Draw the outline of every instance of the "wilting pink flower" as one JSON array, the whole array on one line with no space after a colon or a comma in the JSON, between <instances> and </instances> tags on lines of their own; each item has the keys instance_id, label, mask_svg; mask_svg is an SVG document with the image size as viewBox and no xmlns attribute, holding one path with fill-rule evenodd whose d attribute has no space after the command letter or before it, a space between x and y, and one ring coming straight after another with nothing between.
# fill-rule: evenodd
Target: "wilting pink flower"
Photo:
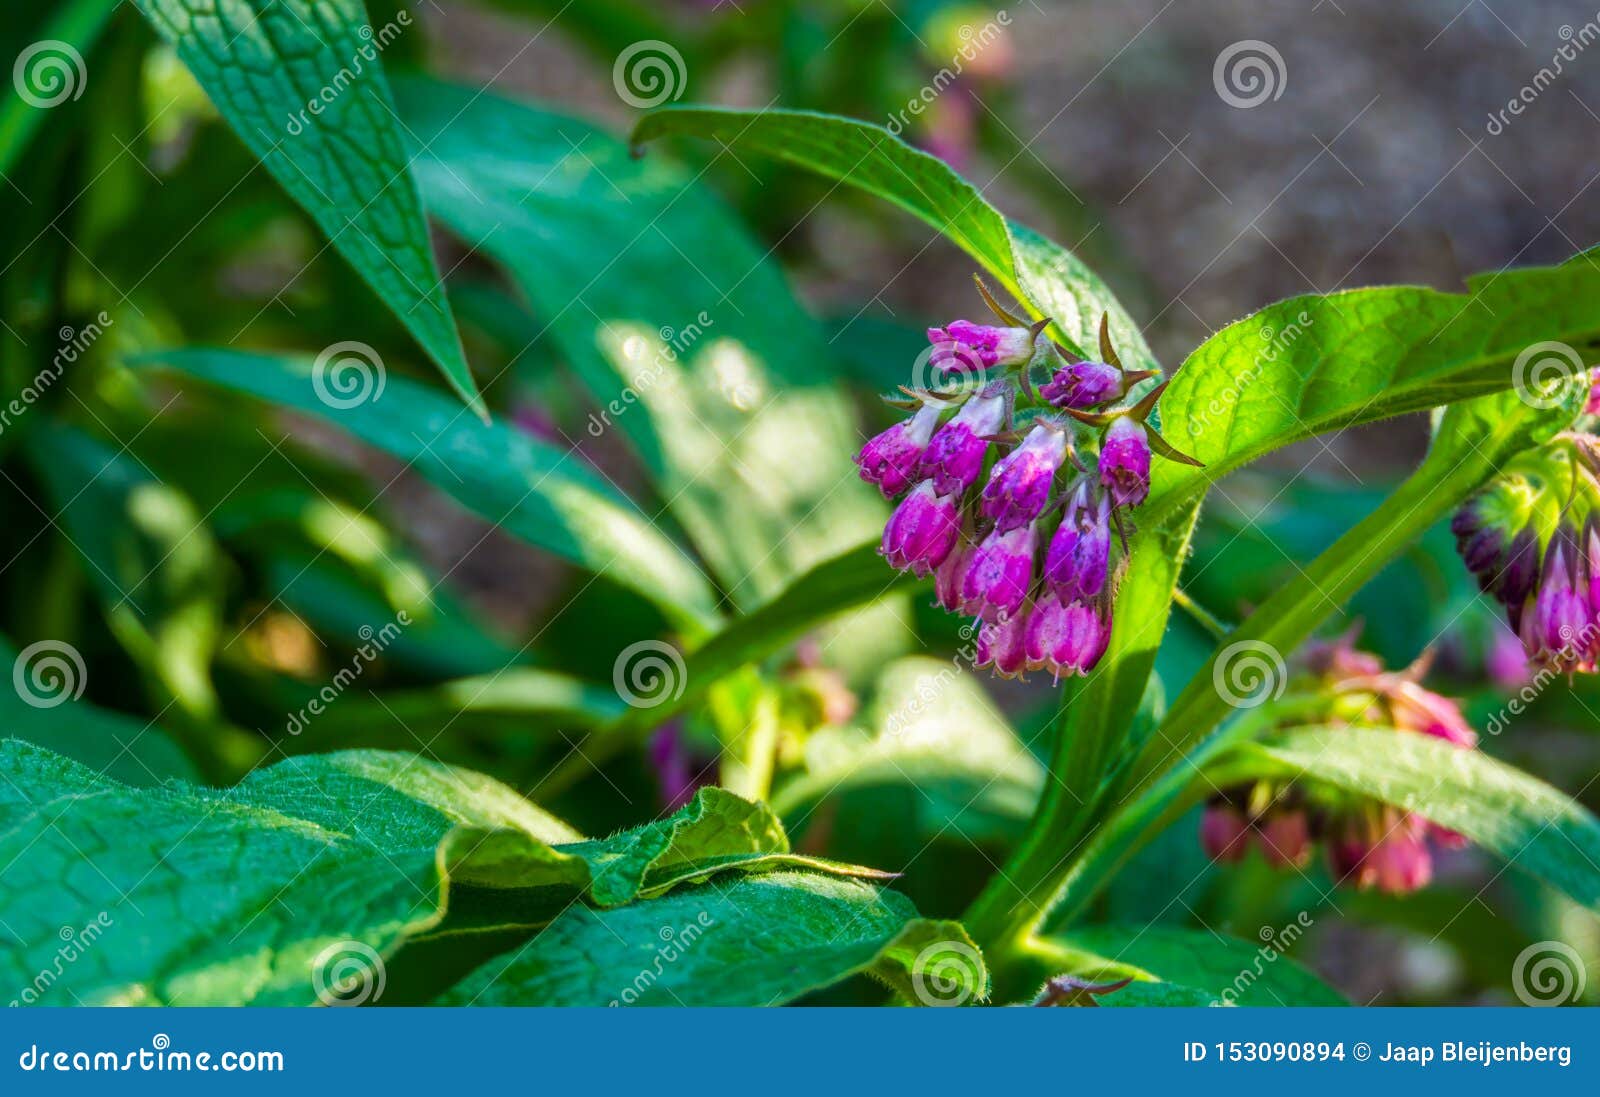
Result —
<instances>
[{"instance_id":1,"label":"wilting pink flower","mask_svg":"<svg viewBox=\"0 0 1600 1097\"><path fill-rule=\"evenodd\" d=\"M991 326L958 319L945 327L927 328L927 337L934 350L930 362L948 373L977 372L987 369L1021 364L1033 358L1034 337L1028 328Z\"/></svg>"},{"instance_id":2,"label":"wilting pink flower","mask_svg":"<svg viewBox=\"0 0 1600 1097\"><path fill-rule=\"evenodd\" d=\"M1310 859L1311 845L1309 822L1304 811L1294 808L1279 808L1269 812L1259 825L1259 845L1267 862L1276 867L1296 867L1304 865Z\"/></svg>"},{"instance_id":3,"label":"wilting pink flower","mask_svg":"<svg viewBox=\"0 0 1600 1097\"><path fill-rule=\"evenodd\" d=\"M865 444L855 458L862 479L877 486L886 498L892 498L905 492L917 478L922 458L940 418L941 407L927 403L909 419L896 424L872 438Z\"/></svg>"},{"instance_id":4,"label":"wilting pink flower","mask_svg":"<svg viewBox=\"0 0 1600 1097\"><path fill-rule=\"evenodd\" d=\"M1439 738L1459 747L1469 748L1476 745L1477 735L1468 722L1457 703L1412 681L1400 680L1385 695L1396 727Z\"/></svg>"},{"instance_id":5,"label":"wilting pink flower","mask_svg":"<svg viewBox=\"0 0 1600 1097\"><path fill-rule=\"evenodd\" d=\"M1038 423L1012 452L997 462L983 491L982 500L984 513L995 521L998 530L1007 531L1034 521L1044 509L1053 488L1055 475L1066 458L1067 435L1056 424Z\"/></svg>"},{"instance_id":6,"label":"wilting pink flower","mask_svg":"<svg viewBox=\"0 0 1600 1097\"><path fill-rule=\"evenodd\" d=\"M1151 451L1146 429L1143 424L1127 415L1115 420L1107 430L1100 457L1100 478L1116 506L1139 506L1147 497L1150 489Z\"/></svg>"},{"instance_id":7,"label":"wilting pink flower","mask_svg":"<svg viewBox=\"0 0 1600 1097\"><path fill-rule=\"evenodd\" d=\"M1120 398L1126 393L1125 374L1115 366L1099 362L1081 361L1066 365L1056 370L1050 381L1039 387L1039 396L1059 408L1089 409Z\"/></svg>"},{"instance_id":8,"label":"wilting pink flower","mask_svg":"<svg viewBox=\"0 0 1600 1097\"><path fill-rule=\"evenodd\" d=\"M932 481L923 481L900 504L891 516L885 529L881 552L892 566L900 570L909 570L919 576L927 576L949 555L959 535L959 514L955 496L936 493Z\"/></svg>"},{"instance_id":9,"label":"wilting pink flower","mask_svg":"<svg viewBox=\"0 0 1600 1097\"><path fill-rule=\"evenodd\" d=\"M1077 602L1063 604L1053 598L1043 598L1035 607L1030 618L1026 642L1029 669L1045 669L1056 678L1066 675L1086 675L1102 658L1108 642L1110 627L1093 605Z\"/></svg>"},{"instance_id":10,"label":"wilting pink flower","mask_svg":"<svg viewBox=\"0 0 1600 1097\"><path fill-rule=\"evenodd\" d=\"M976 667L991 666L1000 677L1011 678L1020 676L1026 665L1025 637L1029 612L1024 608L1000 622L981 625L976 648Z\"/></svg>"},{"instance_id":11,"label":"wilting pink flower","mask_svg":"<svg viewBox=\"0 0 1600 1097\"><path fill-rule=\"evenodd\" d=\"M936 432L923 455L920 475L933 481L936 490L941 494L959 493L970 487L981 473L990 438L1001 429L1005 421L1007 396L1001 392L991 396L980 394L967 401L952 420Z\"/></svg>"},{"instance_id":12,"label":"wilting pink flower","mask_svg":"<svg viewBox=\"0 0 1600 1097\"><path fill-rule=\"evenodd\" d=\"M1227 863L1240 861L1248 852L1251 842L1251 827L1244 813L1225 801L1217 800L1207 805L1202 816L1200 831L1201 844L1207 855L1216 861Z\"/></svg>"},{"instance_id":13,"label":"wilting pink flower","mask_svg":"<svg viewBox=\"0 0 1600 1097\"><path fill-rule=\"evenodd\" d=\"M1047 551L1043 578L1061 602L1093 600L1103 591L1109 571L1111 532L1108 496L1094 490L1086 480L1077 487Z\"/></svg>"},{"instance_id":14,"label":"wilting pink flower","mask_svg":"<svg viewBox=\"0 0 1600 1097\"><path fill-rule=\"evenodd\" d=\"M1030 524L1009 531L992 533L977 547L963 581L962 600L979 617L988 623L1016 613L1026 598L1031 585L1037 540L1036 525Z\"/></svg>"}]
</instances>

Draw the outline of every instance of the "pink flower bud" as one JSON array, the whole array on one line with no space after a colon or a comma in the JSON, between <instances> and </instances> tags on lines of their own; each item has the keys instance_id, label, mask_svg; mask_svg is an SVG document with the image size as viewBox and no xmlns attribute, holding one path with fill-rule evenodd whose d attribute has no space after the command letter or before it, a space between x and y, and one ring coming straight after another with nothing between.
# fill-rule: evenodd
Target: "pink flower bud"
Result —
<instances>
[{"instance_id":1,"label":"pink flower bud","mask_svg":"<svg viewBox=\"0 0 1600 1097\"><path fill-rule=\"evenodd\" d=\"M1120 398L1127 392L1123 371L1110 364L1081 360L1058 369L1050 380L1039 388L1039 395L1050 404L1060 408L1089 409Z\"/></svg>"},{"instance_id":2,"label":"pink flower bud","mask_svg":"<svg viewBox=\"0 0 1600 1097\"><path fill-rule=\"evenodd\" d=\"M880 551L892 566L899 570L909 570L920 577L930 574L952 551L959 533L959 510L954 496L937 494L931 481L923 481L898 506L887 522Z\"/></svg>"},{"instance_id":3,"label":"pink flower bud","mask_svg":"<svg viewBox=\"0 0 1600 1097\"><path fill-rule=\"evenodd\" d=\"M942 328L936 327L927 329L927 336L934 349L930 362L949 373L964 372L974 373L991 368L1018 365L1029 361L1033 356L1034 338L1027 327L998 327L957 320Z\"/></svg>"},{"instance_id":4,"label":"pink flower bud","mask_svg":"<svg viewBox=\"0 0 1600 1097\"><path fill-rule=\"evenodd\" d=\"M938 604L948 611L971 615L976 611L968 608L962 596L962 589L977 548L962 537L935 572L935 591Z\"/></svg>"},{"instance_id":5,"label":"pink flower bud","mask_svg":"<svg viewBox=\"0 0 1600 1097\"><path fill-rule=\"evenodd\" d=\"M939 420L941 410L937 405L929 404L918 410L912 418L897 424L878 434L865 444L855 458L862 480L877 486L886 498L892 498L905 492L916 478L922 458Z\"/></svg>"},{"instance_id":6,"label":"pink flower bud","mask_svg":"<svg viewBox=\"0 0 1600 1097\"><path fill-rule=\"evenodd\" d=\"M1006 531L1034 521L1044 509L1053 488L1055 475L1066 458L1066 434L1054 424L1041 423L1033 427L1019 446L995 465L982 496L984 513L996 522L997 530Z\"/></svg>"},{"instance_id":7,"label":"pink flower bud","mask_svg":"<svg viewBox=\"0 0 1600 1097\"><path fill-rule=\"evenodd\" d=\"M1104 493L1094 492L1086 480L1079 485L1049 546L1044 567L1044 579L1061 602L1090 601L1099 596L1104 587L1109 571L1111 540L1108 497Z\"/></svg>"},{"instance_id":8,"label":"pink flower bud","mask_svg":"<svg viewBox=\"0 0 1600 1097\"><path fill-rule=\"evenodd\" d=\"M1033 565L1037 542L1036 525L1029 524L1009 531L991 533L976 549L962 586L962 599L982 620L992 623L1017 612L1026 598L1032 583Z\"/></svg>"},{"instance_id":9,"label":"pink flower bud","mask_svg":"<svg viewBox=\"0 0 1600 1097\"><path fill-rule=\"evenodd\" d=\"M1476 745L1477 736L1456 702L1408 680L1398 682L1387 695L1395 727L1440 738L1458 747L1470 748Z\"/></svg>"},{"instance_id":10,"label":"pink flower bud","mask_svg":"<svg viewBox=\"0 0 1600 1097\"><path fill-rule=\"evenodd\" d=\"M1100 457L1100 478L1116 506L1139 506L1147 497L1150 489L1151 451L1146 429L1143 424L1125 415L1115 420L1107 430Z\"/></svg>"},{"instance_id":11,"label":"pink flower bud","mask_svg":"<svg viewBox=\"0 0 1600 1097\"><path fill-rule=\"evenodd\" d=\"M1432 879L1432 858L1425 839L1425 825L1414 816L1407 816L1392 825L1368 854L1367 861L1374 882L1379 889L1397 895L1407 894L1426 886Z\"/></svg>"},{"instance_id":12,"label":"pink flower bud","mask_svg":"<svg viewBox=\"0 0 1600 1097\"><path fill-rule=\"evenodd\" d=\"M1586 590L1579 589L1571 562L1570 547L1559 533L1550 546L1531 611L1524 615L1522 639L1530 661L1562 671L1584 670L1591 665L1596 630L1592 625L1593 615Z\"/></svg>"},{"instance_id":13,"label":"pink flower bud","mask_svg":"<svg viewBox=\"0 0 1600 1097\"><path fill-rule=\"evenodd\" d=\"M1027 610L1022 610L997 623L983 624L980 628L976 651L976 667L991 666L998 675L1005 678L1019 677L1026 666L1025 636L1029 614Z\"/></svg>"},{"instance_id":14,"label":"pink flower bud","mask_svg":"<svg viewBox=\"0 0 1600 1097\"><path fill-rule=\"evenodd\" d=\"M979 477L990 442L986 439L999 431L1005 423L1006 399L1004 392L990 396L979 395L969 400L950 422L936 432L923 455L920 475L932 480L939 494L959 493L970 487Z\"/></svg>"},{"instance_id":15,"label":"pink flower bud","mask_svg":"<svg viewBox=\"0 0 1600 1097\"><path fill-rule=\"evenodd\" d=\"M1201 845L1208 856L1217 862L1230 863L1241 861L1248 851L1251 843L1251 828L1245 815L1231 804L1221 800L1208 803L1203 813L1200 829Z\"/></svg>"}]
</instances>

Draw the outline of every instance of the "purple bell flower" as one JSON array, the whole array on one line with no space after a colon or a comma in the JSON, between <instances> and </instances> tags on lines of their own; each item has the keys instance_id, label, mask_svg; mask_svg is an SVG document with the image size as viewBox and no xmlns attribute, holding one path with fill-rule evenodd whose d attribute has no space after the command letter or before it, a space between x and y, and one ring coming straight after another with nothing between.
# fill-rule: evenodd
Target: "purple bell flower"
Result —
<instances>
[{"instance_id":1,"label":"purple bell flower","mask_svg":"<svg viewBox=\"0 0 1600 1097\"><path fill-rule=\"evenodd\" d=\"M934 349L930 362L947 373L975 373L994 368L1021 364L1031 360L1034 350L1034 336L1027 327L998 327L957 320L944 327L927 328L927 337Z\"/></svg>"},{"instance_id":2,"label":"purple bell flower","mask_svg":"<svg viewBox=\"0 0 1600 1097\"><path fill-rule=\"evenodd\" d=\"M1058 679L1064 675L1086 675L1098 662L1105 650L1109 636L1109 627L1094 606L1079 601L1065 604L1046 597L1035 609L1030 618L1026 642L1029 669L1045 669Z\"/></svg>"},{"instance_id":3,"label":"purple bell flower","mask_svg":"<svg viewBox=\"0 0 1600 1097\"><path fill-rule=\"evenodd\" d=\"M1040 423L1035 425L1017 448L997 462L983 491L982 502L984 514L994 520L999 531L1007 531L1034 521L1044 509L1053 488L1055 475L1065 460L1067 441L1065 432L1054 424Z\"/></svg>"},{"instance_id":4,"label":"purple bell flower","mask_svg":"<svg viewBox=\"0 0 1600 1097\"><path fill-rule=\"evenodd\" d=\"M1574 566L1571 536L1558 532L1550 547L1531 608L1525 611L1522 624L1522 637L1529 659L1537 664L1568 672L1592 669L1596 632L1593 609L1588 599L1586 568Z\"/></svg>"},{"instance_id":5,"label":"purple bell flower","mask_svg":"<svg viewBox=\"0 0 1600 1097\"><path fill-rule=\"evenodd\" d=\"M960 493L970 487L979 477L990 442L986 440L1001 429L1005 421L1007 397L1003 391L992 395L979 395L967 401L953 419L934 434L923 456L920 475L933 481L935 490L941 494Z\"/></svg>"},{"instance_id":6,"label":"purple bell flower","mask_svg":"<svg viewBox=\"0 0 1600 1097\"><path fill-rule=\"evenodd\" d=\"M872 438L865 444L855 458L862 480L877 486L887 499L904 493L917 478L922 457L938 424L942 408L935 404L926 404L909 419L896 424Z\"/></svg>"},{"instance_id":7,"label":"purple bell flower","mask_svg":"<svg viewBox=\"0 0 1600 1097\"><path fill-rule=\"evenodd\" d=\"M958 542L935 572L935 590L937 603L943 608L954 613L971 614L975 611L968 608L962 593L964 583L976 553L976 548L963 535Z\"/></svg>"},{"instance_id":8,"label":"purple bell flower","mask_svg":"<svg viewBox=\"0 0 1600 1097\"><path fill-rule=\"evenodd\" d=\"M1114 506L1136 507L1144 502L1150 490L1151 450L1145 425L1130 417L1124 416L1115 420L1108 429L1102 447L1099 464L1101 481L1110 493Z\"/></svg>"},{"instance_id":9,"label":"purple bell flower","mask_svg":"<svg viewBox=\"0 0 1600 1097\"><path fill-rule=\"evenodd\" d=\"M993 623L1016 614L1026 599L1031 586L1037 541L1036 525L1031 524L1007 531L992 532L976 549L961 588L962 601L983 621Z\"/></svg>"},{"instance_id":10,"label":"purple bell flower","mask_svg":"<svg viewBox=\"0 0 1600 1097\"><path fill-rule=\"evenodd\" d=\"M886 525L880 553L898 570L909 570L921 578L927 576L946 559L955 545L960 531L958 502L954 496L936 493L932 481L923 481L897 507Z\"/></svg>"},{"instance_id":11,"label":"purple bell flower","mask_svg":"<svg viewBox=\"0 0 1600 1097\"><path fill-rule=\"evenodd\" d=\"M1111 541L1108 497L1103 493L1094 492L1089 483L1085 481L1079 485L1049 546L1044 567L1044 579L1061 602L1093 600L1103 591L1108 576Z\"/></svg>"}]
</instances>

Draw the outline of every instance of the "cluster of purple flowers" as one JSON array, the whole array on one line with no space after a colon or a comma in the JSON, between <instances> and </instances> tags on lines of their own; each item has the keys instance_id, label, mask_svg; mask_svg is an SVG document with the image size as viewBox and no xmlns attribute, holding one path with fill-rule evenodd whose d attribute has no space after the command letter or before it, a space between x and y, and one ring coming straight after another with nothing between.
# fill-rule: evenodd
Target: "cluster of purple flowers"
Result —
<instances>
[{"instance_id":1,"label":"cluster of purple flowers","mask_svg":"<svg viewBox=\"0 0 1600 1097\"><path fill-rule=\"evenodd\" d=\"M1122 529L1121 511L1142 505L1150 490L1153 432L1145 422L1160 388L1129 409L1102 411L1153 372L1123 370L1102 324L1102 362L1073 361L1043 334L1045 322L1027 328L985 296L1008 326L989 326L962 320L928 331L934 365L959 380L964 370L1000 371L1003 376L962 393L908 389L914 415L868 441L856 458L862 477L892 499L904 496L885 527L881 553L894 568L933 577L940 606L978 619L977 663L1007 678L1042 669L1056 676L1088 673L1107 649L1118 569L1112 528ZM1080 433L1092 433L1099 453L1087 464L1079 451ZM1035 392L1029 373L1040 366L1051 370L1050 379ZM1159 451L1183 459L1157 438Z\"/></svg>"},{"instance_id":2,"label":"cluster of purple flowers","mask_svg":"<svg viewBox=\"0 0 1600 1097\"><path fill-rule=\"evenodd\" d=\"M1460 554L1484 591L1503 603L1511 629L1518 635L1530 664L1568 674L1594 672L1600 662L1600 437L1569 431L1535 452L1526 454L1471 499L1455 514L1452 524Z\"/></svg>"},{"instance_id":3,"label":"cluster of purple flowers","mask_svg":"<svg viewBox=\"0 0 1600 1097\"><path fill-rule=\"evenodd\" d=\"M1308 863L1317 844L1322 844L1334 882L1403 895L1426 886L1433 877L1433 847L1462 848L1466 838L1413 812L1307 781L1265 781L1225 790L1209 802L1201 819L1200 840L1209 857L1222 862L1240 861L1253 847L1274 867L1301 867ZM1400 673L1386 672L1376 656L1356 650L1347 639L1313 648L1307 657L1308 687L1330 698L1324 723L1380 725L1439 738L1461 749L1474 749L1478 738L1455 702L1423 687L1418 680L1425 671L1425 662Z\"/></svg>"}]
</instances>

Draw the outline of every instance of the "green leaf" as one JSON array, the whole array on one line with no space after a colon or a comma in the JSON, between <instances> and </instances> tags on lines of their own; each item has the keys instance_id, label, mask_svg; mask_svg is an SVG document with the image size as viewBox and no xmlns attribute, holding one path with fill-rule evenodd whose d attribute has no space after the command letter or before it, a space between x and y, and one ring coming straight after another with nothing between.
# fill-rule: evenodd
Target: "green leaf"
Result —
<instances>
[{"instance_id":1,"label":"green leaf","mask_svg":"<svg viewBox=\"0 0 1600 1097\"><path fill-rule=\"evenodd\" d=\"M884 198L930 224L976 260L1013 295L1035 307L1035 317L1052 316L1059 335L1074 353L1096 358L1100 316L1109 314L1114 342L1128 368L1157 368L1142 332L1101 279L1071 253L998 213L976 188L938 158L911 147L884 128L857 120L805 111L775 110L758 111L684 106L666 108L641 119L632 136L637 145L670 134L713 139L736 156L747 153L775 157Z\"/></svg>"},{"instance_id":2,"label":"green leaf","mask_svg":"<svg viewBox=\"0 0 1600 1097\"><path fill-rule=\"evenodd\" d=\"M1600 342L1600 270L1583 265L1511 270L1472 280L1466 294L1444 293L1421 287L1383 287L1293 298L1273 304L1219 331L1194 351L1174 377L1160 401L1161 427L1168 440L1206 465L1202 469L1157 460L1151 495L1139 516L1145 522L1161 521L1185 500L1233 470L1274 449L1321 433L1512 389L1516 357L1540 341L1562 341L1581 351Z\"/></svg>"},{"instance_id":3,"label":"green leaf","mask_svg":"<svg viewBox=\"0 0 1600 1097\"><path fill-rule=\"evenodd\" d=\"M1259 771L1312 778L1404 808L1465 835L1477 845L1560 890L1592 910L1600 910L1600 821L1562 792L1477 750L1463 750L1427 736L1366 728L1319 728L1294 731L1265 743L1244 746L1218 764L1230 771Z\"/></svg>"},{"instance_id":4,"label":"green leaf","mask_svg":"<svg viewBox=\"0 0 1600 1097\"><path fill-rule=\"evenodd\" d=\"M108 623L120 642L156 680L162 703L174 698L186 712L202 720L215 717L218 707L209 667L220 640L225 561L202 517L184 493L154 478L132 457L68 427L42 424L27 438L27 451L40 474L67 537L87 565L91 581L100 592Z\"/></svg>"},{"instance_id":5,"label":"green leaf","mask_svg":"<svg viewBox=\"0 0 1600 1097\"><path fill-rule=\"evenodd\" d=\"M873 700L861 727L818 731L807 743L805 772L780 788L773 799L774 809L787 818L811 815L826 798L864 794L886 788L913 788L912 818L895 818L893 827L910 830L917 846L945 837L975 842L1012 840L1030 815L1045 778L1043 768L1022 743L968 666L961 662L911 656L886 667L872 689Z\"/></svg>"},{"instance_id":6,"label":"green leaf","mask_svg":"<svg viewBox=\"0 0 1600 1097\"><path fill-rule=\"evenodd\" d=\"M931 986L930 956L947 953L959 961L937 973L952 980L949 994L965 1002L983 994L985 975L976 950L957 924L921 921L905 898L862 881L783 871L677 891L666 898L605 911L573 906L520 950L490 961L442 997L441 1005L673 1005L764 1006L784 1004L858 973L870 973L898 988L914 992L916 976Z\"/></svg>"},{"instance_id":7,"label":"green leaf","mask_svg":"<svg viewBox=\"0 0 1600 1097\"><path fill-rule=\"evenodd\" d=\"M364 751L289 759L222 791L177 784L134 790L30 744L8 739L0 745L0 915L14 930L0 952L0 973L7 985L92 1003L311 1004L327 986L329 955L356 954L374 974L399 945L438 926L454 886L480 903L480 926L541 925L578 899L615 904L737 868L750 873L803 866L817 879L873 875L867 870L787 854L780 827L765 809L709 789L681 814L596 843L577 833L488 777L406 755ZM45 978L60 945L59 928L94 924L116 939L86 952L80 962Z\"/></svg>"},{"instance_id":8,"label":"green leaf","mask_svg":"<svg viewBox=\"0 0 1600 1097\"><path fill-rule=\"evenodd\" d=\"M168 41L239 137L429 353L453 388L480 415L486 414L469 370L428 239L428 229L380 57L385 35L419 33L409 12L384 28L371 28L362 0L237 0L221 5L195 0L137 0L141 9Z\"/></svg>"},{"instance_id":9,"label":"green leaf","mask_svg":"<svg viewBox=\"0 0 1600 1097\"><path fill-rule=\"evenodd\" d=\"M735 606L748 610L761 605L796 574L881 532L885 505L858 477L850 458L861 441L847 397L837 389L833 355L814 321L797 306L779 271L722 206L685 172L661 160L635 161L626 145L594 125L468 89L421 80L396 81L401 112L419 147L414 169L429 208L472 248L504 265L600 407L583 429L596 438L615 429L630 441L653 478L664 504L681 523Z\"/></svg>"},{"instance_id":10,"label":"green leaf","mask_svg":"<svg viewBox=\"0 0 1600 1097\"><path fill-rule=\"evenodd\" d=\"M1223 1003L1245 1006L1342 1006L1347 1000L1282 951L1304 934L1306 927L1298 922L1282 930L1269 930L1265 942L1251 942L1218 934L1160 926L1104 926L1085 929L1048 943L1079 955L1073 973L1096 982L1125 978L1175 985L1174 1000L1148 1004L1196 1004L1181 1000L1197 993ZM1101 1000L1104 1005L1147 1003L1115 1002L1115 992Z\"/></svg>"},{"instance_id":11,"label":"green leaf","mask_svg":"<svg viewBox=\"0 0 1600 1097\"><path fill-rule=\"evenodd\" d=\"M0 688L0 725L6 737L24 740L63 755L117 781L134 786L155 786L170 778L193 780L196 770L169 736L152 721L144 721L70 697L77 687L74 678L55 678L37 659L55 656L70 662L77 649L63 650L61 645L50 644L19 666L19 653L8 640L0 639L0 672L11 669L13 689ZM55 690L22 692L36 670L38 683L47 686L67 685L67 697Z\"/></svg>"},{"instance_id":12,"label":"green leaf","mask_svg":"<svg viewBox=\"0 0 1600 1097\"><path fill-rule=\"evenodd\" d=\"M486 424L461 415L451 403L425 387L391 375L380 397L354 406L334 408L320 400L312 384L310 362L218 350L184 350L143 357L137 365L168 364L202 380L328 419L366 443L401 460L474 512L525 540L589 570L601 573L649 598L682 627L699 631L716 620L714 593L697 566L628 499L571 454L500 424Z\"/></svg>"}]
</instances>

